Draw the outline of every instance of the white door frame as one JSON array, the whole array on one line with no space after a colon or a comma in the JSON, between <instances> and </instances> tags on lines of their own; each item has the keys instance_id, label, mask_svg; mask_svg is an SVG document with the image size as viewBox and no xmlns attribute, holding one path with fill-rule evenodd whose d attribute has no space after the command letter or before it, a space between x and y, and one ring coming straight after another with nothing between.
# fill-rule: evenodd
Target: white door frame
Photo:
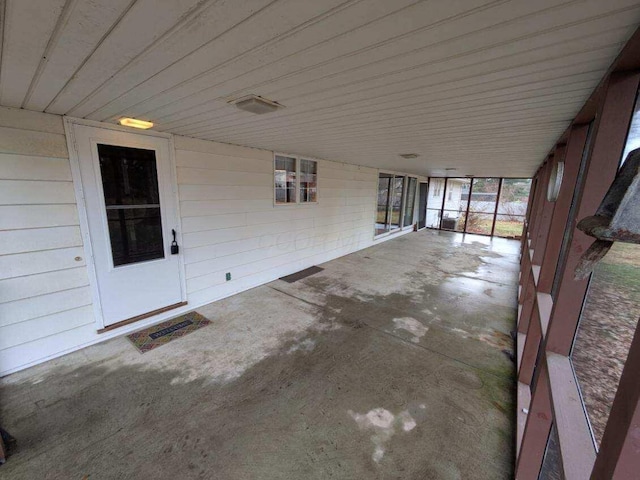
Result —
<instances>
[{"instance_id":1,"label":"white door frame","mask_svg":"<svg viewBox=\"0 0 640 480\"><path fill-rule=\"evenodd\" d=\"M83 240L83 246L89 278L89 282L93 303L93 308L96 321L96 328L99 332L105 328L99 291L97 275L95 266L88 220L88 215L85 201L80 168L80 161L73 126L78 125L118 131L130 134L143 135L168 139L168 149L171 191L175 201L178 229L176 236L178 243L181 247L181 252L178 256L178 261L182 301L187 302L185 266L183 253L182 224L182 218L178 193L174 139L173 135L160 132L138 130L100 122L64 116L63 118L73 182L79 217L80 228ZM180 312L184 309L176 309L175 314ZM167 314L158 314L158 317L163 317ZM127 328L123 324L122 328Z\"/></svg>"}]
</instances>

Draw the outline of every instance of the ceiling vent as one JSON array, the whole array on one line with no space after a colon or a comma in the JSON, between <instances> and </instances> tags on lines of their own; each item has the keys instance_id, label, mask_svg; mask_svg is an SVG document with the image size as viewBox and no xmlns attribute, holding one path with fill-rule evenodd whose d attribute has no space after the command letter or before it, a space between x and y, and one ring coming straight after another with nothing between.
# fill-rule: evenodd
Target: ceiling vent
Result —
<instances>
[{"instance_id":1,"label":"ceiling vent","mask_svg":"<svg viewBox=\"0 0 640 480\"><path fill-rule=\"evenodd\" d=\"M407 153L403 154L399 154L399 156L405 159L414 159L418 157L419 155L416 153Z\"/></svg>"},{"instance_id":2,"label":"ceiling vent","mask_svg":"<svg viewBox=\"0 0 640 480\"><path fill-rule=\"evenodd\" d=\"M285 107L278 103L256 95L249 95L230 102L234 104L238 109L256 114L261 114L270 113Z\"/></svg>"}]
</instances>

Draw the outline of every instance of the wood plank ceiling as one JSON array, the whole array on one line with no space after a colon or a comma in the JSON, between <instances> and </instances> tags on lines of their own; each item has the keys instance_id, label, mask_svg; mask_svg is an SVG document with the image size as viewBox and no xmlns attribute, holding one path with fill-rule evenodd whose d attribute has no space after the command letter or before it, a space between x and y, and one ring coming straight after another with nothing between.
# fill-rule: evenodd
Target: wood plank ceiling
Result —
<instances>
[{"instance_id":1,"label":"wood plank ceiling","mask_svg":"<svg viewBox=\"0 0 640 480\"><path fill-rule=\"evenodd\" d=\"M448 166L450 174L530 176L589 95L640 22L640 0L116 0L2 0L3 11L0 86L0 104L109 122L128 116L154 121L156 130L202 138L420 174L441 175ZM261 116L241 111L227 102L252 93L283 103L287 108ZM418 159L402 160L400 153L419 153Z\"/></svg>"}]
</instances>

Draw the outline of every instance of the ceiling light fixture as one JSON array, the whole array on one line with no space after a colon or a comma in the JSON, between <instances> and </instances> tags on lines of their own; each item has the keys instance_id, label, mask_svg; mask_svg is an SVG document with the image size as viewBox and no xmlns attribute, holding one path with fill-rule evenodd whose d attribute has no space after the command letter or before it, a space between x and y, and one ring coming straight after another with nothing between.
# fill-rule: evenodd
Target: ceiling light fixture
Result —
<instances>
[{"instance_id":1,"label":"ceiling light fixture","mask_svg":"<svg viewBox=\"0 0 640 480\"><path fill-rule=\"evenodd\" d=\"M271 113L279 109L284 107L284 106L274 101L255 95L249 95L232 101L228 103L234 103L236 107L241 110L256 114L260 114Z\"/></svg>"},{"instance_id":2,"label":"ceiling light fixture","mask_svg":"<svg viewBox=\"0 0 640 480\"><path fill-rule=\"evenodd\" d=\"M154 126L155 123L132 118L123 118L119 120L120 125L130 127L141 129L148 129Z\"/></svg>"},{"instance_id":3,"label":"ceiling light fixture","mask_svg":"<svg viewBox=\"0 0 640 480\"><path fill-rule=\"evenodd\" d=\"M414 159L418 157L419 155L416 153L407 153L403 154L399 154L399 156L405 159Z\"/></svg>"}]
</instances>

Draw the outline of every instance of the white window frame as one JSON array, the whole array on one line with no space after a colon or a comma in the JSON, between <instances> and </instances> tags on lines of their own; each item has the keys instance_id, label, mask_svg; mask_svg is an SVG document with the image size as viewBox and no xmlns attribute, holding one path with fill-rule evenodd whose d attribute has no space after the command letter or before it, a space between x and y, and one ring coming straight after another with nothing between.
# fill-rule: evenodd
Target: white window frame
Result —
<instances>
[{"instance_id":1,"label":"white window frame","mask_svg":"<svg viewBox=\"0 0 640 480\"><path fill-rule=\"evenodd\" d=\"M375 226L377 219L377 211L378 203L377 194L378 184L376 184L376 193L374 215L374 232L373 239L375 240L405 231L412 230L416 217L416 207L415 203L418 196L418 188L420 181L420 177L414 175L396 172L380 169L378 172L378 181L381 174L387 174L399 178L403 178L403 189L402 200L399 223L400 227L375 235ZM410 225L404 225L404 217L407 201L410 177L416 179L416 191L414 194L414 208L412 222Z\"/></svg>"},{"instance_id":2,"label":"white window frame","mask_svg":"<svg viewBox=\"0 0 640 480\"><path fill-rule=\"evenodd\" d=\"M402 230L413 229L413 227L416 222L416 199L418 198L419 180L418 176L410 175L405 175L405 191L403 195L402 217L401 228ZM413 205L413 209L411 223L407 225L404 224L404 219L406 211L407 206L409 201L409 185L412 178L415 179L416 184L416 188L414 192Z\"/></svg>"},{"instance_id":3,"label":"white window frame","mask_svg":"<svg viewBox=\"0 0 640 480\"><path fill-rule=\"evenodd\" d=\"M319 193L320 195L319 181L320 161L314 157L296 155L279 152L274 152L273 156L272 175L273 205L279 207L313 205L317 205L319 202ZM276 167L276 157L282 157L293 158L295 162L296 181L295 182L295 202L281 203L277 202L276 197L275 175ZM313 202L300 200L301 161L302 160L315 162L316 166L316 200Z\"/></svg>"}]
</instances>

